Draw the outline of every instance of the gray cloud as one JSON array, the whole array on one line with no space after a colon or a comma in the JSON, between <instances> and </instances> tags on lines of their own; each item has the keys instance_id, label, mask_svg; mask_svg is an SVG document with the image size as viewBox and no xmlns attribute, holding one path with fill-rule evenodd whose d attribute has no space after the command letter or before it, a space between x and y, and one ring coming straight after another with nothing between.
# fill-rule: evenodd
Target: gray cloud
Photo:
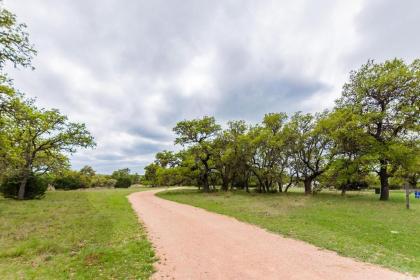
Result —
<instances>
[{"instance_id":1,"label":"gray cloud","mask_svg":"<svg viewBox=\"0 0 420 280\"><path fill-rule=\"evenodd\" d=\"M284 111L290 113L301 110L299 101L304 98L322 90L326 86L316 81L297 80L289 79L267 80L263 78L260 80L244 82L241 86L233 88L220 103L216 113L226 119L236 118L257 121L261 120L263 115L268 112L275 112Z\"/></svg>"},{"instance_id":2,"label":"gray cloud","mask_svg":"<svg viewBox=\"0 0 420 280\"><path fill-rule=\"evenodd\" d=\"M342 1L326 0L314 2L309 0L289 1L234 1L197 1L193 0L157 1L80 0L44 1L5 0L5 5L17 13L19 20L26 22L39 54L35 61L36 71L11 70L16 86L31 96L37 96L41 106L58 108L73 120L85 122L99 143L95 150L81 151L72 156L72 164L76 169L88 163L100 172L106 172L125 167L141 172L143 167L153 159L153 153L162 149L174 149L172 128L179 120L214 114L221 123L230 119L244 119L251 122L259 121L264 113L279 111L291 112L296 110L317 111L330 107L338 95L349 71L357 67L369 58L385 59L397 56L410 60L415 57L420 46L416 28L420 25L418 1Z\"/></svg>"},{"instance_id":3,"label":"gray cloud","mask_svg":"<svg viewBox=\"0 0 420 280\"><path fill-rule=\"evenodd\" d=\"M420 3L416 0L397 1L387 0L374 0L365 2L363 8L356 18L356 29L359 35L359 48L354 51L349 59L349 64L357 68L360 64L365 62L369 59L373 59L380 61L396 57L406 59L408 63L414 59L419 58L420 51L420 36L418 36L418 26L420 26Z\"/></svg>"}]
</instances>

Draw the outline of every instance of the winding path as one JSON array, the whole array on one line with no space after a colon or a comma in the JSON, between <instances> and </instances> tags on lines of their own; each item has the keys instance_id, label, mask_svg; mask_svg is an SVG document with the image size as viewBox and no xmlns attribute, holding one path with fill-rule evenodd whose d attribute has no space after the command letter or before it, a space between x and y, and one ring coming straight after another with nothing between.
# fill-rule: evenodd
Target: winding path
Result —
<instances>
[{"instance_id":1,"label":"winding path","mask_svg":"<svg viewBox=\"0 0 420 280\"><path fill-rule=\"evenodd\" d=\"M202 209L169 201L159 198L154 195L157 191L146 191L130 194L129 200L148 232L149 237L155 248L159 260L155 267L157 272L153 275L153 279L238 279L242 280L249 279L372 279L414 279L406 275L391 271L381 267L356 261L350 258L340 256L333 252L320 249L304 242L283 237L266 231L255 226L240 222L233 218L209 212Z\"/></svg>"}]
</instances>

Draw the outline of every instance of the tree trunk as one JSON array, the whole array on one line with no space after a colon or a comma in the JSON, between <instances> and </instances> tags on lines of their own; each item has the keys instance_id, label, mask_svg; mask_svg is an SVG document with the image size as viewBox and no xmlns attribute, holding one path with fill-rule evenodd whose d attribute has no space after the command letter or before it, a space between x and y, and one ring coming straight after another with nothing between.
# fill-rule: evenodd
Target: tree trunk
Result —
<instances>
[{"instance_id":1,"label":"tree trunk","mask_svg":"<svg viewBox=\"0 0 420 280\"><path fill-rule=\"evenodd\" d=\"M203 191L206 192L210 192L209 182L208 178L208 174L206 170L205 173L203 175Z\"/></svg>"},{"instance_id":2,"label":"tree trunk","mask_svg":"<svg viewBox=\"0 0 420 280\"><path fill-rule=\"evenodd\" d=\"M227 177L228 176L222 176L222 185L221 189L224 191L228 191L229 185L229 181Z\"/></svg>"},{"instance_id":3,"label":"tree trunk","mask_svg":"<svg viewBox=\"0 0 420 280\"><path fill-rule=\"evenodd\" d=\"M28 178L29 175L28 175L26 171L24 175L24 176L20 185L18 193L18 198L19 200L23 200L25 197L25 190Z\"/></svg>"},{"instance_id":4,"label":"tree trunk","mask_svg":"<svg viewBox=\"0 0 420 280\"><path fill-rule=\"evenodd\" d=\"M309 195L312 194L312 179L310 178L306 178L304 181L305 195Z\"/></svg>"},{"instance_id":5,"label":"tree trunk","mask_svg":"<svg viewBox=\"0 0 420 280\"><path fill-rule=\"evenodd\" d=\"M347 190L348 185L349 187L350 182L351 181L347 180L346 184L342 185L341 195L344 196Z\"/></svg>"},{"instance_id":6,"label":"tree trunk","mask_svg":"<svg viewBox=\"0 0 420 280\"><path fill-rule=\"evenodd\" d=\"M208 165L208 161L206 160L202 160L202 162L204 166L205 170L204 168L203 181L203 191L206 192L210 192L209 179L209 177L210 169Z\"/></svg>"},{"instance_id":7,"label":"tree trunk","mask_svg":"<svg viewBox=\"0 0 420 280\"><path fill-rule=\"evenodd\" d=\"M291 177L289 182L284 191L286 193L287 193L289 188L292 186L293 182L293 177Z\"/></svg>"},{"instance_id":8,"label":"tree trunk","mask_svg":"<svg viewBox=\"0 0 420 280\"><path fill-rule=\"evenodd\" d=\"M380 179L381 187L380 200L384 200L385 201L389 199L389 185L388 180L389 176L387 172L387 167L386 163L382 161L381 164L379 175Z\"/></svg>"},{"instance_id":9,"label":"tree trunk","mask_svg":"<svg viewBox=\"0 0 420 280\"><path fill-rule=\"evenodd\" d=\"M254 170L253 172L256 177L258 181L257 192L260 193L262 192L263 185L263 181L262 180Z\"/></svg>"},{"instance_id":10,"label":"tree trunk","mask_svg":"<svg viewBox=\"0 0 420 280\"><path fill-rule=\"evenodd\" d=\"M278 184L278 190L281 194L283 191L283 183L281 182L276 183Z\"/></svg>"}]
</instances>

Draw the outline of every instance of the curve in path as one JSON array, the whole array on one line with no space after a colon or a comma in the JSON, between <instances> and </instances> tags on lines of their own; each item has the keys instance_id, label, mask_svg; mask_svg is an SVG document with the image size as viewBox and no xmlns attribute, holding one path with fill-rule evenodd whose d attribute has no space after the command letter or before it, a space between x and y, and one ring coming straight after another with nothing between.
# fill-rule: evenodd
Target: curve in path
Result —
<instances>
[{"instance_id":1,"label":"curve in path","mask_svg":"<svg viewBox=\"0 0 420 280\"><path fill-rule=\"evenodd\" d=\"M359 279L414 279L406 275L398 273L381 267L356 261L350 258L342 257L331 251L321 249L301 241L283 237L252 225L241 222L233 218L209 212L202 209L177 203L159 198L154 195L157 191L146 191L130 194L129 199L141 222L145 225L150 239L154 246L159 260L155 267L157 272L153 275L153 279L261 279Z\"/></svg>"}]
</instances>

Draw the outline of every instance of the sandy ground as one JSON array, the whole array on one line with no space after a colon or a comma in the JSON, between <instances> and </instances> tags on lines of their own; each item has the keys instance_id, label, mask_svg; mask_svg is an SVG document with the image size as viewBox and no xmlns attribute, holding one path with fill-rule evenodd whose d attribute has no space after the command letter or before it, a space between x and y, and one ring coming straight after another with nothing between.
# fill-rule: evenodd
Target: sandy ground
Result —
<instances>
[{"instance_id":1,"label":"sandy ground","mask_svg":"<svg viewBox=\"0 0 420 280\"><path fill-rule=\"evenodd\" d=\"M149 237L154 246L159 259L153 279L239 279L243 280L248 279L362 279L413 279L406 275L391 271L381 267L356 261L350 258L342 257L333 252L320 249L304 242L283 237L266 231L255 226L240 222L235 219L206 211L202 209L169 201L154 196L155 190L131 194L128 198L148 232Z\"/></svg>"}]
</instances>

